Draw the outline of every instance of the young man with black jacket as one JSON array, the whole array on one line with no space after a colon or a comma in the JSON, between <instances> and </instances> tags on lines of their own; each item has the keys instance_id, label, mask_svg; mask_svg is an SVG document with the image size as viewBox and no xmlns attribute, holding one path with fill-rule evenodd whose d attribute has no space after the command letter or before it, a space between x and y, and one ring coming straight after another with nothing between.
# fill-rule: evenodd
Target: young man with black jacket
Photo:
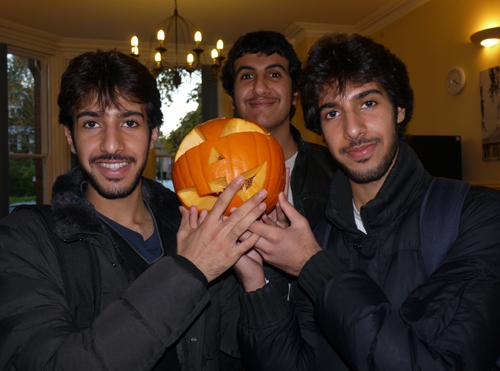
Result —
<instances>
[{"instance_id":1,"label":"young man with black jacket","mask_svg":"<svg viewBox=\"0 0 500 371\"><path fill-rule=\"evenodd\" d=\"M291 171L288 199L301 214L305 216L312 229L324 215L329 184L334 172L335 167L333 159L325 146L307 142L302 139L300 133L290 122L294 115L298 98L298 84L301 74L301 63L292 46L281 33L270 31L258 31L245 34L239 38L228 53L228 58L222 70L221 78L223 86L239 116L244 119L252 121L267 129L279 142L283 150L287 166Z\"/></svg>"},{"instance_id":2,"label":"young man with black jacket","mask_svg":"<svg viewBox=\"0 0 500 371\"><path fill-rule=\"evenodd\" d=\"M420 212L433 178L425 170L414 152L402 139L413 112L413 94L405 65L386 48L370 39L359 35L334 34L320 39L311 50L305 65L300 91L307 127L324 137L339 166L330 187L336 191L329 194L325 225L331 229L318 237L325 243L320 246L304 218L280 195L280 207L292 223L286 229L256 221L249 230L261 236L254 249L268 263L298 277L298 290L292 290L290 302L278 295L272 281L264 285L262 268L256 264L240 273L246 281L239 332L242 356L249 370L494 370L500 351L500 212L500 193L492 189L470 186L459 211L456 238L451 242L444 261L430 272L422 242ZM443 236L438 232L433 238L439 241Z\"/></svg>"},{"instance_id":3,"label":"young man with black jacket","mask_svg":"<svg viewBox=\"0 0 500 371\"><path fill-rule=\"evenodd\" d=\"M243 182L242 176L235 179L220 196L211 213L198 220L198 213L181 207L175 194L158 183L142 177L150 149L154 147L162 121L161 102L155 79L139 61L122 53L98 51L84 54L72 60L63 76L58 100L60 111L59 117L72 152L78 157L79 166L58 178L53 187L51 217L54 227L46 227L34 210L16 211L0 221L0 369L5 370L221 370L220 354L239 355L234 331L238 314L238 284L233 276L221 277L256 241L239 242L238 238L265 210L265 191L261 191L226 219L221 215ZM91 262L88 266L75 265L78 271L95 270L95 275L72 272L62 273L69 268L58 263L58 249L83 251ZM90 310L94 315L88 327L77 328L81 316ZM74 296L85 296L89 291L98 293L85 302L69 300ZM76 279L74 292L68 292L64 276Z\"/></svg>"}]
</instances>

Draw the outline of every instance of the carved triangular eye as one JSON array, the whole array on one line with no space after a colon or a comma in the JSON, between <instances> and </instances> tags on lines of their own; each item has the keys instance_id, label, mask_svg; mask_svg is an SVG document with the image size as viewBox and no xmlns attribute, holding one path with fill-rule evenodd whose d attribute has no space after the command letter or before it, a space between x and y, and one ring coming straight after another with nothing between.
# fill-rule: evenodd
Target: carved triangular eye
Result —
<instances>
[{"instance_id":1,"label":"carved triangular eye","mask_svg":"<svg viewBox=\"0 0 500 371\"><path fill-rule=\"evenodd\" d=\"M210 151L209 159L208 160L208 164L211 164L222 160L226 158L221 154L221 153L216 147L212 147Z\"/></svg>"},{"instance_id":2,"label":"carved triangular eye","mask_svg":"<svg viewBox=\"0 0 500 371\"><path fill-rule=\"evenodd\" d=\"M237 194L243 201L247 200L261 189L262 189L266 178L267 172L267 161L264 161L263 163L256 167L248 171L241 174L245 179L242 189L239 190Z\"/></svg>"},{"instance_id":3,"label":"carved triangular eye","mask_svg":"<svg viewBox=\"0 0 500 371\"><path fill-rule=\"evenodd\" d=\"M222 130L219 137L222 138L235 133L251 132L255 132L260 133L264 135L267 135L262 128L252 122L251 122L236 118L230 120Z\"/></svg>"},{"instance_id":4,"label":"carved triangular eye","mask_svg":"<svg viewBox=\"0 0 500 371\"><path fill-rule=\"evenodd\" d=\"M206 139L204 135L198 128L194 128L184 139L181 143L176 153L175 157L174 162L178 160L178 158L182 156L185 152L194 147L206 141Z\"/></svg>"}]
</instances>

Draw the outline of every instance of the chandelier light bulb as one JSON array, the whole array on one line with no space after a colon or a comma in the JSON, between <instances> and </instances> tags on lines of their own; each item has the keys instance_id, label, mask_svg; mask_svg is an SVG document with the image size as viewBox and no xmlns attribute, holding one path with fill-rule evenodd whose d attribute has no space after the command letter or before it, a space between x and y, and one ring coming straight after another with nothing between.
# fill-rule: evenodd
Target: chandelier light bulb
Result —
<instances>
[{"instance_id":1,"label":"chandelier light bulb","mask_svg":"<svg viewBox=\"0 0 500 371\"><path fill-rule=\"evenodd\" d=\"M215 60L218 56L218 51L216 49L212 49L211 53L211 57Z\"/></svg>"},{"instance_id":2,"label":"chandelier light bulb","mask_svg":"<svg viewBox=\"0 0 500 371\"><path fill-rule=\"evenodd\" d=\"M223 41L220 39L217 41L216 48L219 52L220 51L223 49L224 45Z\"/></svg>"},{"instance_id":3,"label":"chandelier light bulb","mask_svg":"<svg viewBox=\"0 0 500 371\"><path fill-rule=\"evenodd\" d=\"M139 51L138 46L133 46L131 49L132 54L137 55L135 56L139 55Z\"/></svg>"},{"instance_id":4,"label":"chandelier light bulb","mask_svg":"<svg viewBox=\"0 0 500 371\"><path fill-rule=\"evenodd\" d=\"M187 56L187 62L190 67L191 67L194 61L194 57L192 53L189 53Z\"/></svg>"},{"instance_id":5,"label":"chandelier light bulb","mask_svg":"<svg viewBox=\"0 0 500 371\"><path fill-rule=\"evenodd\" d=\"M160 42L165 40L165 35L164 31L160 29L157 34L157 40L160 41Z\"/></svg>"},{"instance_id":6,"label":"chandelier light bulb","mask_svg":"<svg viewBox=\"0 0 500 371\"><path fill-rule=\"evenodd\" d=\"M161 55L160 51L159 53L158 51L155 55L155 61L158 63L160 63L162 58Z\"/></svg>"},{"instance_id":7,"label":"chandelier light bulb","mask_svg":"<svg viewBox=\"0 0 500 371\"><path fill-rule=\"evenodd\" d=\"M194 39L196 43L200 43L202 40L202 35L200 31L196 31L194 37Z\"/></svg>"},{"instance_id":8,"label":"chandelier light bulb","mask_svg":"<svg viewBox=\"0 0 500 371\"><path fill-rule=\"evenodd\" d=\"M137 47L138 45L138 38L137 36L133 36L131 39L131 46L133 47Z\"/></svg>"}]
</instances>

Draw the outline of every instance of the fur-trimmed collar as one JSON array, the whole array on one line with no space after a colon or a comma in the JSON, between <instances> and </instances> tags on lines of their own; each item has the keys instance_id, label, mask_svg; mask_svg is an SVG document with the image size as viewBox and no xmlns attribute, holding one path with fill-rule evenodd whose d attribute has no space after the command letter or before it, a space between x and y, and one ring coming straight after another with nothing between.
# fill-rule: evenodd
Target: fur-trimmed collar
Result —
<instances>
[{"instance_id":1,"label":"fur-trimmed collar","mask_svg":"<svg viewBox=\"0 0 500 371\"><path fill-rule=\"evenodd\" d=\"M107 234L102 222L98 217L94 206L87 200L84 190L86 185L83 173L79 166L58 177L55 182L52 191L52 209L56 226L56 232L62 239L69 239L73 236L88 233L100 233ZM178 208L180 204L175 194L159 183L143 177L142 182L142 191L144 200L153 213L165 249L171 254L175 252L175 235L180 223L181 216Z\"/></svg>"}]
</instances>

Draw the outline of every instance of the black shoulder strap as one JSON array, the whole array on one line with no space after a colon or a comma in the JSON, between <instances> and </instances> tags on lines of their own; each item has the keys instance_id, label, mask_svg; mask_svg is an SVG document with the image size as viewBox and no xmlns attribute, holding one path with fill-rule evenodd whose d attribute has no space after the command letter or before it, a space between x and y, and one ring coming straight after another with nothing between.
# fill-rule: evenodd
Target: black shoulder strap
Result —
<instances>
[{"instance_id":1,"label":"black shoulder strap","mask_svg":"<svg viewBox=\"0 0 500 371\"><path fill-rule=\"evenodd\" d=\"M55 249L61 272L64 286L65 295L75 320L75 324L78 330L82 330L90 326L100 309L101 291L99 267L96 250L92 245L80 240L73 242L65 242L58 237L54 232L55 226L50 205L22 205L15 208L14 212L23 209L28 209L36 213L44 225L51 239Z\"/></svg>"},{"instance_id":2,"label":"black shoulder strap","mask_svg":"<svg viewBox=\"0 0 500 371\"><path fill-rule=\"evenodd\" d=\"M462 208L466 195L470 187L470 184L457 180L444 178L434 178L429 185L420 208L419 224L421 245L421 251L427 273L430 275L443 263L448 253L450 246L457 237Z\"/></svg>"}]
</instances>

